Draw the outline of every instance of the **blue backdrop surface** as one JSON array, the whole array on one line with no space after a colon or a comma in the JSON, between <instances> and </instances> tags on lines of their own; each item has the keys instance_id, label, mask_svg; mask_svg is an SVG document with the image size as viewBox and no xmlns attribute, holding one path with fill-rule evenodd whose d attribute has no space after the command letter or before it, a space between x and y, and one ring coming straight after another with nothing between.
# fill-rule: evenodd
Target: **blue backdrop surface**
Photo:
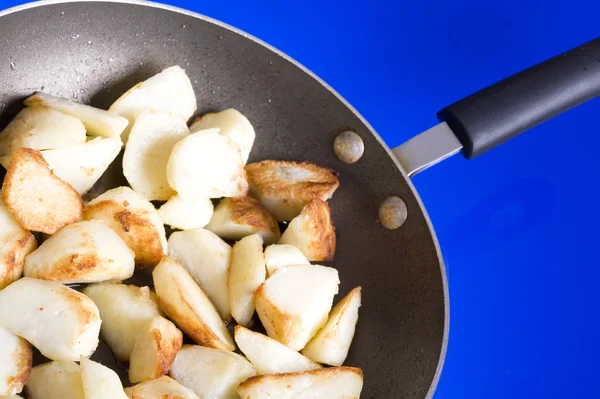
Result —
<instances>
[{"instance_id":1,"label":"blue backdrop surface","mask_svg":"<svg viewBox=\"0 0 600 399\"><path fill-rule=\"evenodd\" d=\"M455 157L413 179L435 225L447 265L451 300L451 327L449 351L436 398L600 398L600 386L597 382L600 331L599 264L596 254L600 213L597 206L600 181L596 159L600 145L600 100L594 100L537 128L472 162ZM306 65L345 97L365 116L392 148L436 123L435 112L447 104L510 74L600 35L600 1L554 0L454 1L431 0L426 2L384 0L339 2L310 0L299 2L255 0L204 1L162 0L170 4L187 8L232 24L272 44ZM24 2L17 0L0 1L3 8Z\"/></svg>"}]
</instances>

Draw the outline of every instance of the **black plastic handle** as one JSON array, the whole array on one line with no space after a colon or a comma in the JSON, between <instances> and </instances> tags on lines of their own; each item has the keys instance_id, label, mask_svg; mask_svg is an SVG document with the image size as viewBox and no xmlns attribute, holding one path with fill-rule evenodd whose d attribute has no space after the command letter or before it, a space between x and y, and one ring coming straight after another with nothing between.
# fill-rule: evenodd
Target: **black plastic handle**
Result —
<instances>
[{"instance_id":1,"label":"black plastic handle","mask_svg":"<svg viewBox=\"0 0 600 399\"><path fill-rule=\"evenodd\" d=\"M448 124L463 145L463 153L469 160L533 127L581 103L600 95L600 37L590 42L514 75L467 97L441 110L437 117Z\"/></svg>"}]
</instances>

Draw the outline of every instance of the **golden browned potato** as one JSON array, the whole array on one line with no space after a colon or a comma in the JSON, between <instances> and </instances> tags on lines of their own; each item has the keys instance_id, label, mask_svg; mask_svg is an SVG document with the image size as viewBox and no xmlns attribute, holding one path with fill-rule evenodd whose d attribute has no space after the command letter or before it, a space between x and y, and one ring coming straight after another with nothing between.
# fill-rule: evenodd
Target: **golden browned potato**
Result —
<instances>
[{"instance_id":1,"label":"golden browned potato","mask_svg":"<svg viewBox=\"0 0 600 399\"><path fill-rule=\"evenodd\" d=\"M0 397L20 393L27 382L32 366L32 349L31 344L22 338L18 337L2 327L0 327Z\"/></svg>"},{"instance_id":2,"label":"golden browned potato","mask_svg":"<svg viewBox=\"0 0 600 399\"><path fill-rule=\"evenodd\" d=\"M0 200L0 290L20 278L23 272L25 257L35 249L37 245L35 238L28 230L23 229Z\"/></svg>"},{"instance_id":3,"label":"golden browned potato","mask_svg":"<svg viewBox=\"0 0 600 399\"><path fill-rule=\"evenodd\" d=\"M29 399L86 399L84 393L80 366L72 361L54 361L37 366L32 369L26 389Z\"/></svg>"},{"instance_id":4,"label":"golden browned potato","mask_svg":"<svg viewBox=\"0 0 600 399\"><path fill-rule=\"evenodd\" d=\"M128 395L130 399L200 399L192 390L178 383L178 382L167 376L164 376L153 380L146 381L125 389L126 394Z\"/></svg>"}]
</instances>

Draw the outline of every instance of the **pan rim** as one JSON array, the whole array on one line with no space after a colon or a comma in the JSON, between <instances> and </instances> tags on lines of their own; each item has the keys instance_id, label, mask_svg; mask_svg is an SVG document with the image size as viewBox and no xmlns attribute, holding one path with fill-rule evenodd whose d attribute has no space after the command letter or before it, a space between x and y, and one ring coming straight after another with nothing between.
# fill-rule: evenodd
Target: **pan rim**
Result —
<instances>
[{"instance_id":1,"label":"pan rim","mask_svg":"<svg viewBox=\"0 0 600 399\"><path fill-rule=\"evenodd\" d=\"M74 3L85 3L89 2L130 4L166 10L199 19L230 31L262 46L294 65L312 78L325 88L347 107L369 131L386 152L407 183L421 210L432 238L439 264L442 281L444 301L444 321L442 343L439 359L433 379L426 395L426 399L432 399L440 379L447 352L449 333L450 310L449 305L449 290L446 269L436 233L426 209L414 185L389 147L365 118L340 94L322 79L301 63L280 50L260 39L246 32L226 23L199 13L178 7L146 0L40 0L27 3L0 11L0 17L26 10L55 4Z\"/></svg>"}]
</instances>

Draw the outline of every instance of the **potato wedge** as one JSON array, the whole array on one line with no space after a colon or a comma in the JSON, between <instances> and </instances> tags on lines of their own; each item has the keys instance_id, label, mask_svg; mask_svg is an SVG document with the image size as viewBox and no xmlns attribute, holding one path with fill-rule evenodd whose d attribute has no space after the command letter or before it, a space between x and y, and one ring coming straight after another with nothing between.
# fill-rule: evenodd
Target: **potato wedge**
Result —
<instances>
[{"instance_id":1,"label":"potato wedge","mask_svg":"<svg viewBox=\"0 0 600 399\"><path fill-rule=\"evenodd\" d=\"M273 374L299 372L321 368L321 366L308 358L291 349L277 341L267 336L247 329L241 326L235 326L235 340L240 349L257 370L259 374Z\"/></svg>"},{"instance_id":2,"label":"potato wedge","mask_svg":"<svg viewBox=\"0 0 600 399\"><path fill-rule=\"evenodd\" d=\"M245 176L243 160L238 146L232 139L218 134L218 129L211 129L193 133L178 142L173 148L167 164L167 179L169 184L179 195L183 200L243 196L248 192L248 186Z\"/></svg>"},{"instance_id":3,"label":"potato wedge","mask_svg":"<svg viewBox=\"0 0 600 399\"><path fill-rule=\"evenodd\" d=\"M217 311L208 298L198 286L185 268L173 258L166 256L156 267L153 271L153 279L160 306L167 316L184 332L196 342L207 347L232 351L236 348L233 340Z\"/></svg>"},{"instance_id":4,"label":"potato wedge","mask_svg":"<svg viewBox=\"0 0 600 399\"><path fill-rule=\"evenodd\" d=\"M339 185L339 181L337 177L337 172L310 162L302 162L267 160L250 164L246 166L247 177L252 195L259 200L278 221L289 221L300 213L305 205L316 198L325 201L332 197Z\"/></svg>"},{"instance_id":5,"label":"potato wedge","mask_svg":"<svg viewBox=\"0 0 600 399\"><path fill-rule=\"evenodd\" d=\"M82 383L85 399L126 399L128 398L124 391L122 384L117 374L109 368L89 359L82 357L80 363Z\"/></svg>"},{"instance_id":6,"label":"potato wedge","mask_svg":"<svg viewBox=\"0 0 600 399\"><path fill-rule=\"evenodd\" d=\"M131 277L134 272L134 253L120 237L109 227L100 221L96 220L75 222L65 227L42 243L40 247L27 256L25 260L24 275L28 277L65 283L86 283L123 280Z\"/></svg>"},{"instance_id":7,"label":"potato wedge","mask_svg":"<svg viewBox=\"0 0 600 399\"><path fill-rule=\"evenodd\" d=\"M80 365L70 361L54 361L37 366L32 369L26 389L29 399L86 399L84 395Z\"/></svg>"},{"instance_id":8,"label":"potato wedge","mask_svg":"<svg viewBox=\"0 0 600 399\"><path fill-rule=\"evenodd\" d=\"M142 381L154 379L165 375L169 370L174 361L176 355L182 345L182 341L183 337L181 331L170 321L161 316L155 316L138 334L130 357L129 376L130 383L137 383Z\"/></svg>"},{"instance_id":9,"label":"potato wedge","mask_svg":"<svg viewBox=\"0 0 600 399\"><path fill-rule=\"evenodd\" d=\"M126 394L132 399L200 399L191 389L187 388L171 378L167 376L164 376L153 380L146 381L131 387L125 389Z\"/></svg>"},{"instance_id":10,"label":"potato wedge","mask_svg":"<svg viewBox=\"0 0 600 399\"><path fill-rule=\"evenodd\" d=\"M83 143L86 141L86 131L84 126L80 120L76 118L51 109L46 107L29 107L22 110L9 124L0 134L0 156L5 156L13 154L17 149L26 147L39 150L48 149L64 148Z\"/></svg>"},{"instance_id":11,"label":"potato wedge","mask_svg":"<svg viewBox=\"0 0 600 399\"><path fill-rule=\"evenodd\" d=\"M333 308L325 325L317 334L306 346L301 353L307 357L317 362L333 366L340 366L344 363L354 336L356 325L358 321L358 311L361 304L361 286L354 289Z\"/></svg>"},{"instance_id":12,"label":"potato wedge","mask_svg":"<svg viewBox=\"0 0 600 399\"><path fill-rule=\"evenodd\" d=\"M226 136L233 140L239 146L242 156L243 162L246 164L255 139L255 132L253 126L245 116L235 109L230 108L220 112L214 113L208 113L196 118L190 128L190 133L213 128L219 128L221 135Z\"/></svg>"},{"instance_id":13,"label":"potato wedge","mask_svg":"<svg viewBox=\"0 0 600 399\"><path fill-rule=\"evenodd\" d=\"M35 238L31 233L20 226L14 217L0 200L0 290L4 288L21 277L23 272L25 257L35 249L37 245Z\"/></svg>"},{"instance_id":14,"label":"potato wedge","mask_svg":"<svg viewBox=\"0 0 600 399\"><path fill-rule=\"evenodd\" d=\"M214 210L211 199L202 199L185 201L180 196L175 195L159 208L158 212L164 224L168 225L176 229L187 230L205 227L210 221Z\"/></svg>"},{"instance_id":15,"label":"potato wedge","mask_svg":"<svg viewBox=\"0 0 600 399\"><path fill-rule=\"evenodd\" d=\"M273 274L279 268L292 265L310 264L310 263L298 248L289 244L274 244L266 247L264 253L267 270L269 276Z\"/></svg>"},{"instance_id":16,"label":"potato wedge","mask_svg":"<svg viewBox=\"0 0 600 399\"><path fill-rule=\"evenodd\" d=\"M290 244L297 247L309 261L331 261L334 259L336 247L336 235L329 207L327 202L317 199L310 202L305 206L300 214L291 221L283 234L279 243L282 244Z\"/></svg>"},{"instance_id":17,"label":"potato wedge","mask_svg":"<svg viewBox=\"0 0 600 399\"><path fill-rule=\"evenodd\" d=\"M266 279L266 270L262 244L264 240L257 234L245 237L233 245L230 267L228 277L228 286L231 311L233 317L239 325L250 327L253 321L252 317L255 311L254 294L256 290Z\"/></svg>"},{"instance_id":18,"label":"potato wedge","mask_svg":"<svg viewBox=\"0 0 600 399\"><path fill-rule=\"evenodd\" d=\"M150 200L167 200L176 193L169 185L167 178L167 163L172 150L175 144L190 134L186 122L177 115L160 112L143 112L138 115L132 127L123 157L123 172L127 180L133 189Z\"/></svg>"},{"instance_id":19,"label":"potato wedge","mask_svg":"<svg viewBox=\"0 0 600 399\"><path fill-rule=\"evenodd\" d=\"M339 399L359 399L363 384L363 374L360 369L349 367L336 367L332 368L325 368L297 373L266 375L251 378L241 384L237 391L243 399L259 399L270 398L285 399L316 398Z\"/></svg>"},{"instance_id":20,"label":"potato wedge","mask_svg":"<svg viewBox=\"0 0 600 399\"><path fill-rule=\"evenodd\" d=\"M109 111L120 115L130 120L129 129L133 124L138 114L145 111L169 112L177 115L186 122L193 115L197 108L195 94L190 80L183 69L177 66L167 68L143 82L139 83L125 93L110 106ZM127 142L129 132L127 129L122 135L123 141Z\"/></svg>"},{"instance_id":21,"label":"potato wedge","mask_svg":"<svg viewBox=\"0 0 600 399\"><path fill-rule=\"evenodd\" d=\"M186 270L214 305L222 319L228 322L231 318L231 311L227 283L232 248L214 233L203 229L195 229L172 233L168 240L169 250L169 255L177 260Z\"/></svg>"},{"instance_id":22,"label":"potato wedge","mask_svg":"<svg viewBox=\"0 0 600 399\"><path fill-rule=\"evenodd\" d=\"M273 338L292 349L297 351L303 348L326 322L328 314L332 307L333 298L338 291L339 279L337 269L316 265L295 265L279 269L258 288L255 294L256 311L269 337Z\"/></svg>"},{"instance_id":23,"label":"potato wedge","mask_svg":"<svg viewBox=\"0 0 600 399\"><path fill-rule=\"evenodd\" d=\"M244 357L231 352L194 345L185 345L178 353L170 371L170 376L183 385L189 387L201 398L239 399L236 390L240 383L251 377L256 375L256 370Z\"/></svg>"},{"instance_id":24,"label":"potato wedge","mask_svg":"<svg viewBox=\"0 0 600 399\"><path fill-rule=\"evenodd\" d=\"M127 244L135 254L135 262L138 267L154 267L167 252L167 243L165 229L158 212L148 200L128 187L119 187L105 192L88 203L83 211L83 218L87 220L95 219L100 220L112 228Z\"/></svg>"},{"instance_id":25,"label":"potato wedge","mask_svg":"<svg viewBox=\"0 0 600 399\"><path fill-rule=\"evenodd\" d=\"M98 309L92 300L83 294L59 283L40 280L24 277L0 291L0 325L15 334L27 340L41 352L46 357L53 360L79 360L81 356L88 356L92 354L98 345L98 338L101 322ZM56 318L57 313L61 315L60 323Z\"/></svg>"},{"instance_id":26,"label":"potato wedge","mask_svg":"<svg viewBox=\"0 0 600 399\"><path fill-rule=\"evenodd\" d=\"M32 348L30 343L5 329L6 328L0 327L0 397L20 393L27 382L32 366Z\"/></svg>"},{"instance_id":27,"label":"potato wedge","mask_svg":"<svg viewBox=\"0 0 600 399\"><path fill-rule=\"evenodd\" d=\"M74 102L47 94L42 92L37 92L24 101L25 105L33 107L38 106L50 108L63 113L77 118L82 122L86 129L88 135L106 137L119 137L128 125L129 121L125 118L105 110Z\"/></svg>"},{"instance_id":28,"label":"potato wedge","mask_svg":"<svg viewBox=\"0 0 600 399\"><path fill-rule=\"evenodd\" d=\"M75 189L56 176L49 168L48 164L39 151L26 148L21 148L16 151L11 161L2 186L2 199L6 207L14 214L16 219L23 228L48 234L52 234L65 225L75 222L80 218L83 207L82 199Z\"/></svg>"},{"instance_id":29,"label":"potato wedge","mask_svg":"<svg viewBox=\"0 0 600 399\"><path fill-rule=\"evenodd\" d=\"M93 300L99 310L102 321L102 326L100 333L103 340L112 351L117 359L123 362L129 361L138 332L147 325L155 317L161 315L158 305L156 295L147 287L139 287L132 285L102 283L88 286L82 292Z\"/></svg>"},{"instance_id":30,"label":"potato wedge","mask_svg":"<svg viewBox=\"0 0 600 399\"><path fill-rule=\"evenodd\" d=\"M246 236L257 233L261 235L265 243L270 244L278 241L281 235L277 222L257 200L248 196L243 197L231 198L225 198L220 201L215 210L210 222L205 228L225 239L232 240L239 240Z\"/></svg>"}]
</instances>

